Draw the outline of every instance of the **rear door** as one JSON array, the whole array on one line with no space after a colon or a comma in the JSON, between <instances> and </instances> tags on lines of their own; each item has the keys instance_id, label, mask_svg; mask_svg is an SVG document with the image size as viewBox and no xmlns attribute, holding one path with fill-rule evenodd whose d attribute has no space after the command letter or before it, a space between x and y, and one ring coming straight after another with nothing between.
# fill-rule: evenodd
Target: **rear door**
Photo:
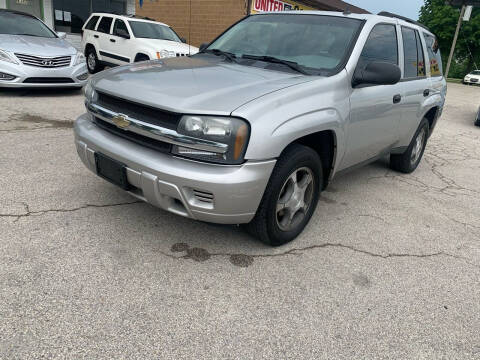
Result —
<instances>
[{"instance_id":1,"label":"rear door","mask_svg":"<svg viewBox=\"0 0 480 360\"><path fill-rule=\"evenodd\" d=\"M351 107L350 121L348 125L347 148L341 169L348 168L373 158L390 149L398 141L398 127L401 116L402 85L398 83L394 85L373 85L354 88L350 97ZM399 38L397 34L397 25L390 23L381 23L374 26L370 33L358 62L357 69L363 69L369 62L378 61L399 65Z\"/></svg>"},{"instance_id":2,"label":"rear door","mask_svg":"<svg viewBox=\"0 0 480 360\"><path fill-rule=\"evenodd\" d=\"M430 96L430 80L426 75L424 48L423 43L418 30L407 26L401 26L401 31L403 50L403 74L402 81L404 96L404 100L402 106L402 117L399 129L400 136L403 146L407 146L416 131L425 112L425 104Z\"/></svg>"},{"instance_id":3,"label":"rear door","mask_svg":"<svg viewBox=\"0 0 480 360\"><path fill-rule=\"evenodd\" d=\"M108 50L110 40L112 24L113 22L113 17L107 16L103 16L100 20L98 25L97 30L94 36L98 44L97 53L98 51L100 60L108 62L112 62L111 54Z\"/></svg>"}]
</instances>

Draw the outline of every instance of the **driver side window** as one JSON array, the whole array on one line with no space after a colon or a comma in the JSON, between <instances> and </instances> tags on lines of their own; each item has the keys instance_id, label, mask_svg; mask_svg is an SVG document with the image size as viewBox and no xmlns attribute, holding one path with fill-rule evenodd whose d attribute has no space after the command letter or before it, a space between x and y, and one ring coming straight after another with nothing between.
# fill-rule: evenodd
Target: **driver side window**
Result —
<instances>
[{"instance_id":1,"label":"driver side window","mask_svg":"<svg viewBox=\"0 0 480 360\"><path fill-rule=\"evenodd\" d=\"M385 62L398 65L398 46L396 26L391 24L377 24L372 30L366 42L358 62L357 68L364 68L369 63L375 61Z\"/></svg>"}]
</instances>

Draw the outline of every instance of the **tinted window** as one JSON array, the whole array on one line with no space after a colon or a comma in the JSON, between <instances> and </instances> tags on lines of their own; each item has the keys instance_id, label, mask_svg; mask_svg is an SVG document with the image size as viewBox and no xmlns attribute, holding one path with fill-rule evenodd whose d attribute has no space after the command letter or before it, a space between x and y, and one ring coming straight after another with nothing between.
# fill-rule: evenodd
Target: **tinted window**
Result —
<instances>
[{"instance_id":1,"label":"tinted window","mask_svg":"<svg viewBox=\"0 0 480 360\"><path fill-rule=\"evenodd\" d=\"M404 52L404 78L413 78L421 76L425 76L424 63L424 59L423 48L419 36L418 32L410 28L402 27L402 33Z\"/></svg>"},{"instance_id":2,"label":"tinted window","mask_svg":"<svg viewBox=\"0 0 480 360\"><path fill-rule=\"evenodd\" d=\"M167 26L159 24L148 22L132 21L128 21L135 37L138 38L146 38L166 40L177 42L181 42L180 38L176 34L172 29Z\"/></svg>"},{"instance_id":3,"label":"tinted window","mask_svg":"<svg viewBox=\"0 0 480 360\"><path fill-rule=\"evenodd\" d=\"M364 67L368 63L374 61L379 61L386 62L398 65L398 47L396 29L395 25L383 24L379 24L374 27L369 36L363 50L359 60L359 66Z\"/></svg>"},{"instance_id":4,"label":"tinted window","mask_svg":"<svg viewBox=\"0 0 480 360\"><path fill-rule=\"evenodd\" d=\"M88 22L85 27L85 29L92 30L94 30L99 18L99 16L93 16Z\"/></svg>"},{"instance_id":5,"label":"tinted window","mask_svg":"<svg viewBox=\"0 0 480 360\"><path fill-rule=\"evenodd\" d=\"M125 23L123 20L120 20L116 19L114 25L113 34L116 34L117 29L124 30L128 35L129 33L129 32Z\"/></svg>"},{"instance_id":6,"label":"tinted window","mask_svg":"<svg viewBox=\"0 0 480 360\"><path fill-rule=\"evenodd\" d=\"M284 60L295 62L306 69L319 70L333 73L336 68L341 65L349 54L349 50L362 23L356 19L329 16L305 15L271 14L273 15L257 15L249 17L237 24L220 36L214 43L209 46L208 50L217 49L235 54L239 58L244 55L269 56Z\"/></svg>"},{"instance_id":7,"label":"tinted window","mask_svg":"<svg viewBox=\"0 0 480 360\"><path fill-rule=\"evenodd\" d=\"M421 42L420 35L418 31L415 31L417 41L417 45L418 65L418 76L426 76L425 61L423 46Z\"/></svg>"},{"instance_id":8,"label":"tinted window","mask_svg":"<svg viewBox=\"0 0 480 360\"><path fill-rule=\"evenodd\" d=\"M97 31L105 33L110 33L110 29L113 19L109 17L103 17L100 22L98 26Z\"/></svg>"},{"instance_id":9,"label":"tinted window","mask_svg":"<svg viewBox=\"0 0 480 360\"><path fill-rule=\"evenodd\" d=\"M429 63L431 74L431 76L443 76L442 63L441 56L437 39L434 36L424 33L425 42L426 42L427 51L429 59Z\"/></svg>"},{"instance_id":10,"label":"tinted window","mask_svg":"<svg viewBox=\"0 0 480 360\"><path fill-rule=\"evenodd\" d=\"M18 35L22 35L40 37L51 38L55 38L56 36L47 26L40 21L33 17L10 13L8 12L0 12L0 34Z\"/></svg>"}]
</instances>

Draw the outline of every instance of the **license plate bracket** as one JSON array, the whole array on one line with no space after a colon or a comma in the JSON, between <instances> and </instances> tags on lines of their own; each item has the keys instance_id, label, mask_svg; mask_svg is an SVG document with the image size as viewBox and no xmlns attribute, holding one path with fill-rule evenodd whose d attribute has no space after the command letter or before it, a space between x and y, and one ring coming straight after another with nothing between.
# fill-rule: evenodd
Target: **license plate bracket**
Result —
<instances>
[{"instance_id":1,"label":"license plate bracket","mask_svg":"<svg viewBox=\"0 0 480 360\"><path fill-rule=\"evenodd\" d=\"M101 177L110 182L120 187L125 190L129 190L131 187L127 179L126 166L122 163L107 156L100 153L95 153L95 159L97 174Z\"/></svg>"}]
</instances>

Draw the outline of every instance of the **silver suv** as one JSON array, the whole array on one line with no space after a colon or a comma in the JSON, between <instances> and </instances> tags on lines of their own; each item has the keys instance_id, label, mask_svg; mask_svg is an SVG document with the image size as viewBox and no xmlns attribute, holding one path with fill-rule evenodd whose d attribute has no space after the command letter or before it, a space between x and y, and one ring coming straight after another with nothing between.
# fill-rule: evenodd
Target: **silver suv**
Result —
<instances>
[{"instance_id":1,"label":"silver suv","mask_svg":"<svg viewBox=\"0 0 480 360\"><path fill-rule=\"evenodd\" d=\"M91 171L126 190L136 197L175 214L203 221L227 224L244 224L251 233L269 245L281 245L294 239L306 226L316 207L320 193L336 175L389 154L391 168L406 173L414 171L421 159L428 139L443 109L446 89L437 42L433 34L415 22L392 14L364 15L303 11L249 16L234 25L194 56L146 62L114 68L93 77L85 89L88 112L77 119L75 125L75 140L79 156Z\"/></svg>"}]
</instances>

